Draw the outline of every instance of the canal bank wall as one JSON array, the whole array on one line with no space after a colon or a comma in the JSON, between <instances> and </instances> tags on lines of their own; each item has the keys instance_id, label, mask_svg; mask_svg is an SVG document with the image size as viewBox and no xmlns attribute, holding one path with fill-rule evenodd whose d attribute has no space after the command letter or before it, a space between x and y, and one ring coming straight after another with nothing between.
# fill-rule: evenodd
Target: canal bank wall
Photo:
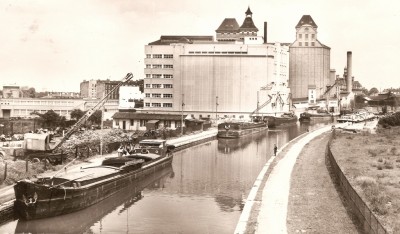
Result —
<instances>
[{"instance_id":1,"label":"canal bank wall","mask_svg":"<svg viewBox=\"0 0 400 234\"><path fill-rule=\"evenodd\" d=\"M175 146L175 151L181 150L200 144L216 139L217 134L218 130L213 128L206 131L196 132L191 134L168 140L167 139L167 144ZM14 219L14 212L13 210L15 198L13 188L13 186L9 186L0 190L0 224L10 220ZM89 160L89 162L84 162L71 166L68 170L72 170L75 168L79 168L82 166L96 166L101 164L105 157L115 156L115 152L114 154L100 155Z\"/></svg>"},{"instance_id":2,"label":"canal bank wall","mask_svg":"<svg viewBox=\"0 0 400 234\"><path fill-rule=\"evenodd\" d=\"M346 199L346 203L357 218L361 225L365 233L369 233L384 234L388 233L387 231L367 205L350 183L343 172L336 160L331 150L331 145L332 137L329 142L328 141L326 156L330 166L334 179L340 187L342 193Z\"/></svg>"}]
</instances>

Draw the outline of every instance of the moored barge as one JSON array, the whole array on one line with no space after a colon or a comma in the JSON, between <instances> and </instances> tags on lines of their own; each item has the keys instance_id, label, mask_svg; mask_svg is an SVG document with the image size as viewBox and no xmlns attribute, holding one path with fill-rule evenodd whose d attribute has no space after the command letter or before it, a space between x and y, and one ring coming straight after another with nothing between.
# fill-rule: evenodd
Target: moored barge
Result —
<instances>
[{"instance_id":1,"label":"moored barge","mask_svg":"<svg viewBox=\"0 0 400 234\"><path fill-rule=\"evenodd\" d=\"M220 138L238 138L245 135L251 134L255 132L259 132L268 129L267 123L263 122L226 122L218 125L218 132L217 137Z\"/></svg>"},{"instance_id":2,"label":"moored barge","mask_svg":"<svg viewBox=\"0 0 400 234\"><path fill-rule=\"evenodd\" d=\"M167 146L165 140L144 140L139 143L139 147L131 154L127 156L106 158L100 166L89 167L74 171L64 172L58 176L53 175L32 180L24 180L18 181L14 188L16 200L15 203L15 208L20 218L27 220L44 218L61 215L77 211L83 209L99 202L111 196L127 186L131 183L170 165L171 165L173 157L171 151L171 147Z\"/></svg>"}]
</instances>

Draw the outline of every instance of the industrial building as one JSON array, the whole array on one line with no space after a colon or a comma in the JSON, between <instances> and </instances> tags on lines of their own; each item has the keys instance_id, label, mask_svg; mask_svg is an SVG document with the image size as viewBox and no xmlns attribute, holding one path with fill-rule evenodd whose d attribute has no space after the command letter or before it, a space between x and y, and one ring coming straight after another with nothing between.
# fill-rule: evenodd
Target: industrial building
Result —
<instances>
[{"instance_id":1,"label":"industrial building","mask_svg":"<svg viewBox=\"0 0 400 234\"><path fill-rule=\"evenodd\" d=\"M145 46L145 53L144 106L143 111L148 112L172 114L181 113L188 114L195 118L249 118L257 109L257 114L264 115L272 115L289 111L290 107L289 102L289 49L288 44L276 43L267 43L267 23L264 23L264 36L257 36L258 29L253 22L251 9L247 9L243 23L240 27L236 19L231 18L224 19L216 31L216 40L211 36L161 36L159 40L152 42ZM259 108L263 104L263 108Z\"/></svg>"},{"instance_id":2,"label":"industrial building","mask_svg":"<svg viewBox=\"0 0 400 234\"><path fill-rule=\"evenodd\" d=\"M289 73L290 79L289 86L291 91L294 105L302 102L306 102L310 105L315 105L317 100L322 97L327 90L327 87L333 85L335 82L334 70L332 75L331 73L330 62L330 47L323 44L318 40L318 27L317 25L310 15L303 15L296 26L296 39L290 46L290 52Z\"/></svg>"}]
</instances>

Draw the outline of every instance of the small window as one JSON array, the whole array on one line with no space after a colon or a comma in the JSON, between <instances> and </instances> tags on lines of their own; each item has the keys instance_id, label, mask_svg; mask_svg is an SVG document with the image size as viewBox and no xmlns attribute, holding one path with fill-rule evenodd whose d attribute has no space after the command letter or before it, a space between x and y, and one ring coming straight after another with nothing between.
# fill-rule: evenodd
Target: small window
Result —
<instances>
[{"instance_id":1,"label":"small window","mask_svg":"<svg viewBox=\"0 0 400 234\"><path fill-rule=\"evenodd\" d=\"M146 58L151 58L151 54L146 54Z\"/></svg>"},{"instance_id":2,"label":"small window","mask_svg":"<svg viewBox=\"0 0 400 234\"><path fill-rule=\"evenodd\" d=\"M305 42L305 46L308 46L308 42Z\"/></svg>"},{"instance_id":3,"label":"small window","mask_svg":"<svg viewBox=\"0 0 400 234\"><path fill-rule=\"evenodd\" d=\"M308 39L308 34L305 34L305 38Z\"/></svg>"},{"instance_id":4,"label":"small window","mask_svg":"<svg viewBox=\"0 0 400 234\"><path fill-rule=\"evenodd\" d=\"M311 38L314 39L315 39L315 34L311 34Z\"/></svg>"},{"instance_id":5,"label":"small window","mask_svg":"<svg viewBox=\"0 0 400 234\"><path fill-rule=\"evenodd\" d=\"M134 120L132 119L130 119L130 125L133 126L134 124Z\"/></svg>"},{"instance_id":6,"label":"small window","mask_svg":"<svg viewBox=\"0 0 400 234\"><path fill-rule=\"evenodd\" d=\"M311 42L311 46L315 46L315 42Z\"/></svg>"},{"instance_id":7,"label":"small window","mask_svg":"<svg viewBox=\"0 0 400 234\"><path fill-rule=\"evenodd\" d=\"M299 42L299 46L302 46L302 42Z\"/></svg>"},{"instance_id":8,"label":"small window","mask_svg":"<svg viewBox=\"0 0 400 234\"><path fill-rule=\"evenodd\" d=\"M299 38L301 39L302 38L302 34L299 34Z\"/></svg>"},{"instance_id":9,"label":"small window","mask_svg":"<svg viewBox=\"0 0 400 234\"><path fill-rule=\"evenodd\" d=\"M150 98L150 93L145 93L145 97L148 98Z\"/></svg>"},{"instance_id":10,"label":"small window","mask_svg":"<svg viewBox=\"0 0 400 234\"><path fill-rule=\"evenodd\" d=\"M154 53L153 58L162 58L162 54L155 54Z\"/></svg>"}]
</instances>

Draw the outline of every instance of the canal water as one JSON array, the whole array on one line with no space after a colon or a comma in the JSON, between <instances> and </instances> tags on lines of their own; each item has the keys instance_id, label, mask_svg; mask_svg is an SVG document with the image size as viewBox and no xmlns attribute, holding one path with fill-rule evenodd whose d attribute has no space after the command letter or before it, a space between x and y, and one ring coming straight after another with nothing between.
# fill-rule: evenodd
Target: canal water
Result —
<instances>
[{"instance_id":1,"label":"canal water","mask_svg":"<svg viewBox=\"0 0 400 234\"><path fill-rule=\"evenodd\" d=\"M246 198L253 184L261 169L273 153L274 143L280 147L292 139L305 132L330 123L326 121L320 121L277 128L236 139L220 139L201 144L175 153L172 166L126 188L122 191L100 203L78 212L53 218L30 221L15 220L0 224L0 233L233 233L242 210Z\"/></svg>"}]
</instances>

